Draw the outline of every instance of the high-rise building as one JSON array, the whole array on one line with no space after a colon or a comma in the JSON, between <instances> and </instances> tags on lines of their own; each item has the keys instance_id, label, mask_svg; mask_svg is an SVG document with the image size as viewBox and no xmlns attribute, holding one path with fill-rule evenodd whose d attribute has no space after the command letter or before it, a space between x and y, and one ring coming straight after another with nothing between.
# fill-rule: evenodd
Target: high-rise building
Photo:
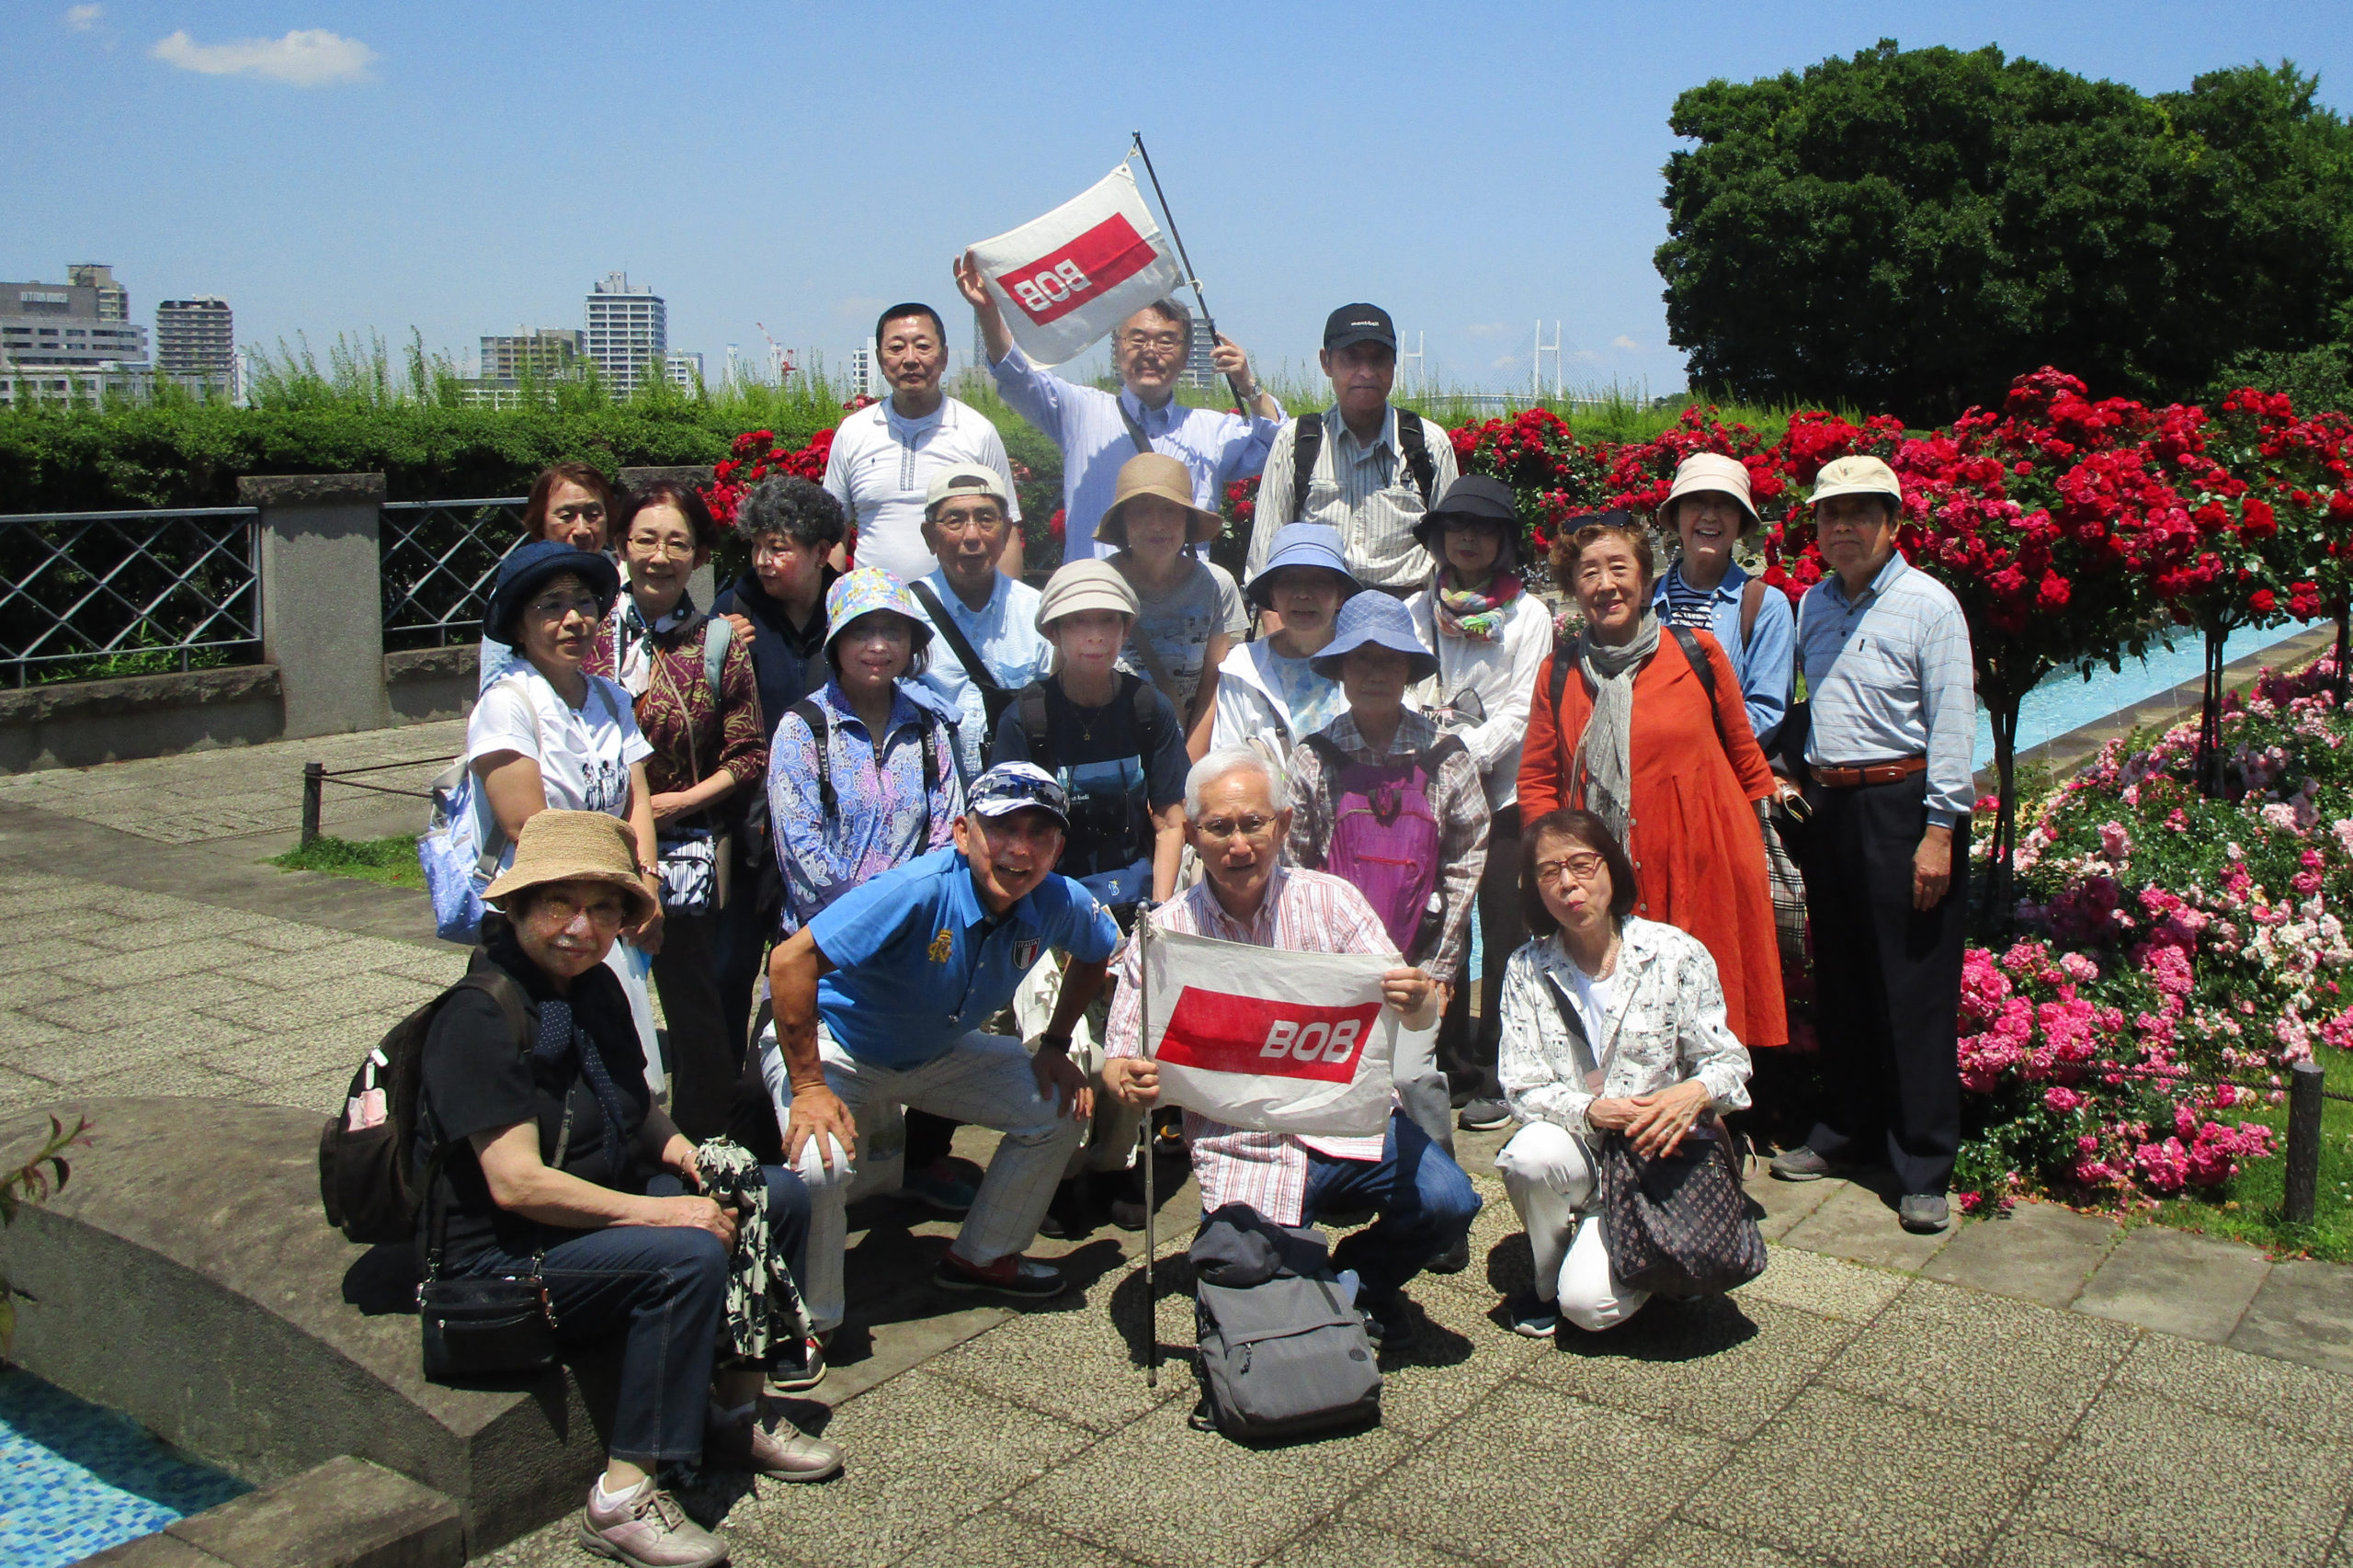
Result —
<instances>
[{"instance_id":1,"label":"high-rise building","mask_svg":"<svg viewBox=\"0 0 2353 1568\"><path fill-rule=\"evenodd\" d=\"M877 352L875 339L870 338L862 347L853 349L848 358L849 390L853 397L880 398L880 377L877 370Z\"/></svg>"},{"instance_id":2,"label":"high-rise building","mask_svg":"<svg viewBox=\"0 0 2353 1568\"><path fill-rule=\"evenodd\" d=\"M146 329L101 312L119 307L128 295L103 267L80 267L76 272L97 275L93 281L55 285L38 282L0 283L0 406L32 398L143 395L153 388Z\"/></svg>"},{"instance_id":3,"label":"high-rise building","mask_svg":"<svg viewBox=\"0 0 2353 1568\"><path fill-rule=\"evenodd\" d=\"M127 323L131 320L127 288L112 278L110 264L68 264L68 280L72 285L95 289L97 296L98 319L111 322Z\"/></svg>"},{"instance_id":4,"label":"high-rise building","mask_svg":"<svg viewBox=\"0 0 2353 1568\"><path fill-rule=\"evenodd\" d=\"M481 381L513 383L528 376L541 380L572 373L584 350L584 334L578 330L545 326L527 331L518 326L516 335L485 335L481 337L477 374Z\"/></svg>"},{"instance_id":5,"label":"high-rise building","mask_svg":"<svg viewBox=\"0 0 2353 1568\"><path fill-rule=\"evenodd\" d=\"M155 366L160 374L229 387L234 375L234 341L233 311L226 301L215 295L160 301L156 312Z\"/></svg>"},{"instance_id":6,"label":"high-rise building","mask_svg":"<svg viewBox=\"0 0 2353 1568\"><path fill-rule=\"evenodd\" d=\"M669 350L665 355L665 373L670 382L681 390L692 392L701 384L703 374L703 355L698 351Z\"/></svg>"},{"instance_id":7,"label":"high-rise building","mask_svg":"<svg viewBox=\"0 0 2353 1568\"><path fill-rule=\"evenodd\" d=\"M625 272L615 272L593 287L586 298L586 352L605 383L618 397L630 395L651 376L661 373L666 365L666 307L664 300L648 287L631 287Z\"/></svg>"},{"instance_id":8,"label":"high-rise building","mask_svg":"<svg viewBox=\"0 0 2353 1568\"><path fill-rule=\"evenodd\" d=\"M1197 312L1188 312L1190 323L1189 344L1186 364L1178 378L1179 385L1198 389L1209 388L1218 383L1219 378L1213 365L1214 337L1205 318Z\"/></svg>"}]
</instances>

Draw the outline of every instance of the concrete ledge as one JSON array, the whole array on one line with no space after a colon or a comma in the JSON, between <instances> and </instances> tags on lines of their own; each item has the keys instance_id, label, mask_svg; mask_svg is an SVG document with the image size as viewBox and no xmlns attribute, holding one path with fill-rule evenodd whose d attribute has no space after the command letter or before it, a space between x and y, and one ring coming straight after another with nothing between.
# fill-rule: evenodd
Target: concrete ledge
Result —
<instances>
[{"instance_id":1,"label":"concrete ledge","mask_svg":"<svg viewBox=\"0 0 2353 1568\"><path fill-rule=\"evenodd\" d=\"M275 665L260 664L173 674L61 683L0 693L0 772L87 767L101 763L255 744L279 738L284 729L280 672Z\"/></svg>"},{"instance_id":2,"label":"concrete ledge","mask_svg":"<svg viewBox=\"0 0 2353 1568\"><path fill-rule=\"evenodd\" d=\"M112 1568L457 1568L466 1558L460 1510L449 1497L391 1471L345 1455L278 1484L252 1493L85 1561Z\"/></svg>"},{"instance_id":3,"label":"concrete ledge","mask_svg":"<svg viewBox=\"0 0 2353 1568\"><path fill-rule=\"evenodd\" d=\"M244 476L238 482L238 505L250 506L381 505L387 496L386 477L381 473Z\"/></svg>"},{"instance_id":4,"label":"concrete ledge","mask_svg":"<svg viewBox=\"0 0 2353 1568\"><path fill-rule=\"evenodd\" d=\"M46 1130L48 1114L89 1116L96 1131L70 1187L0 1235L0 1269L34 1299L20 1303L14 1359L84 1398L123 1411L168 1440L259 1486L273 1486L348 1453L444 1493L460 1513L467 1553L478 1554L573 1508L601 1466L611 1403L609 1364L554 1372L494 1388L447 1389L423 1381L410 1247L355 1247L325 1225L318 1204L315 1156L320 1118L298 1109L202 1099L157 1097L66 1101L0 1121L0 1151Z\"/></svg>"},{"instance_id":5,"label":"concrete ledge","mask_svg":"<svg viewBox=\"0 0 2353 1568\"><path fill-rule=\"evenodd\" d=\"M384 655L384 676L392 712L400 722L421 722L461 717L469 711L478 692L479 649L472 645L392 653Z\"/></svg>"}]
</instances>

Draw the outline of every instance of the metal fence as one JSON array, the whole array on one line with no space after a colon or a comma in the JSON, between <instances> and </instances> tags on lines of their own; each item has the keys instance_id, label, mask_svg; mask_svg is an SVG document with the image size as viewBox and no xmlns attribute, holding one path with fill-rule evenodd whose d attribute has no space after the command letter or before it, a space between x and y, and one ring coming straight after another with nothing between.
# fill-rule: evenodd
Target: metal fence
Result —
<instances>
[{"instance_id":1,"label":"metal fence","mask_svg":"<svg viewBox=\"0 0 2353 1568\"><path fill-rule=\"evenodd\" d=\"M0 515L0 677L17 687L58 679L165 673L258 659L261 641L258 510L249 507Z\"/></svg>"},{"instance_id":2,"label":"metal fence","mask_svg":"<svg viewBox=\"0 0 2353 1568\"><path fill-rule=\"evenodd\" d=\"M479 639L483 611L498 564L509 551L523 542L521 517L528 496L387 503L381 508L380 561L384 649L389 652L460 645Z\"/></svg>"}]
</instances>

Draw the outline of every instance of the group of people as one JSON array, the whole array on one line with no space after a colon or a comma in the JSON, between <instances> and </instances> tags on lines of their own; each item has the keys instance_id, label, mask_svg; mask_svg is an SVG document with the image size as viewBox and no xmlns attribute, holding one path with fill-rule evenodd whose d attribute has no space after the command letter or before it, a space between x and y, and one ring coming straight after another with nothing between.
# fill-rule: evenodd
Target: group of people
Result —
<instances>
[{"instance_id":1,"label":"group of people","mask_svg":"<svg viewBox=\"0 0 2353 1568\"><path fill-rule=\"evenodd\" d=\"M939 1288L1035 1301L1066 1289L1033 1239L1144 1220L1141 1165L1153 1146L1188 1151L1204 1212L1238 1201L1282 1226L1371 1215L1339 1245L1371 1335L1392 1345L1415 1330L1404 1287L1421 1270L1461 1268L1479 1195L1454 1155L1455 1131L1517 1128L1495 1161L1539 1266L1506 1313L1520 1333L1607 1329L1643 1305L1611 1272L1594 1175L1605 1135L1657 1154L1727 1118L1794 1115L1783 1056L1796 967L1811 961L1824 1074L1818 1122L1770 1161L1783 1180L1884 1161L1899 1177L1903 1225L1941 1228L1960 1119L1954 1053L1974 714L1968 638L1957 602L1895 550L1901 485L1875 459L1830 463L1810 498L1828 574L1795 610L1734 559L1758 520L1744 465L1709 453L1687 459L1652 527L1619 512L1563 530L1548 564L1576 608L1572 634L1529 585L1516 496L1493 478L1460 474L1445 431L1389 402L1397 342L1385 312L1352 303L1325 325L1331 409L1289 418L1226 338L1214 356L1245 406L1222 414L1176 401L1193 320L1164 302L1114 331L1118 393L1067 381L1021 354L966 256L956 264L1005 400L1063 449L1067 559L1038 589L1021 580L1018 501L997 431L940 388L948 335L927 305L886 310L875 336L892 395L844 422L823 483L769 477L738 508L751 568L701 608L687 589L719 533L693 489L662 483L625 497L585 464L543 474L490 598L467 755L506 843L478 952L533 998L532 1048L517 1056L494 1007L475 996L435 1022L421 1113L466 1238L447 1267L494 1273L536 1257L565 1335L624 1335L620 1420L581 1528L591 1549L638 1564L709 1563L724 1551L661 1490L657 1468L714 1453L786 1481L832 1474L837 1449L751 1418L758 1390L813 1387L844 1313L847 1203L892 1190L963 1222L933 1275ZM1389 1124L1378 1136L1311 1138L1154 1115L1161 1085L1141 1024L1136 927L1286 950L1375 955L1404 1034ZM698 1172L722 1143L737 1144L797 1321L758 1362L717 1352L745 1207L722 1205ZM1224 484L1264 472L1244 582L1207 558ZM959 1123L1000 1135L977 1185L949 1149Z\"/></svg>"}]
</instances>

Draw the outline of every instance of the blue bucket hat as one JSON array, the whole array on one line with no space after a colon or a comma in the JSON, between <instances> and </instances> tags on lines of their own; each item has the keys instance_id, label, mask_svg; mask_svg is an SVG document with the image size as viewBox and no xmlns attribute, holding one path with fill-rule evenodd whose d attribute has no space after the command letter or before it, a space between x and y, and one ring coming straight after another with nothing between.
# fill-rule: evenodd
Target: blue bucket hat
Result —
<instances>
[{"instance_id":1,"label":"blue bucket hat","mask_svg":"<svg viewBox=\"0 0 2353 1568\"><path fill-rule=\"evenodd\" d=\"M1439 661L1419 640L1411 612L1404 603L1385 592L1358 593L1343 604L1336 619L1334 639L1308 663L1312 673L1327 679L1339 680L1344 655L1362 646L1377 646L1405 653L1414 662L1409 682L1419 682L1437 673Z\"/></svg>"},{"instance_id":2,"label":"blue bucket hat","mask_svg":"<svg viewBox=\"0 0 2353 1568\"><path fill-rule=\"evenodd\" d=\"M1333 572L1344 580L1346 595L1357 595L1362 586L1347 568L1343 538L1336 528L1321 524L1293 523L1281 528L1274 538L1272 550L1263 567L1249 580L1245 595L1248 602L1258 608L1270 608L1271 576L1288 566L1310 566Z\"/></svg>"},{"instance_id":3,"label":"blue bucket hat","mask_svg":"<svg viewBox=\"0 0 2353 1568\"><path fill-rule=\"evenodd\" d=\"M904 618L911 625L910 655L922 653L931 639L932 630L904 585L879 567L864 567L844 574L832 584L825 596L827 628L824 647L829 654L834 643L852 622L872 612L889 612Z\"/></svg>"},{"instance_id":4,"label":"blue bucket hat","mask_svg":"<svg viewBox=\"0 0 2353 1568\"><path fill-rule=\"evenodd\" d=\"M543 585L560 575L574 574L582 578L597 598L600 619L609 614L620 591L619 571L609 557L551 540L537 540L513 550L501 562L484 614L483 628L489 637L511 646L517 644L517 625L525 607Z\"/></svg>"},{"instance_id":5,"label":"blue bucket hat","mask_svg":"<svg viewBox=\"0 0 2353 1568\"><path fill-rule=\"evenodd\" d=\"M1055 778L1040 767L1028 762L1007 761L992 767L976 779L967 796L968 809L984 817L1002 817L1025 809L1040 809L1054 816L1068 830L1068 795Z\"/></svg>"}]
</instances>

